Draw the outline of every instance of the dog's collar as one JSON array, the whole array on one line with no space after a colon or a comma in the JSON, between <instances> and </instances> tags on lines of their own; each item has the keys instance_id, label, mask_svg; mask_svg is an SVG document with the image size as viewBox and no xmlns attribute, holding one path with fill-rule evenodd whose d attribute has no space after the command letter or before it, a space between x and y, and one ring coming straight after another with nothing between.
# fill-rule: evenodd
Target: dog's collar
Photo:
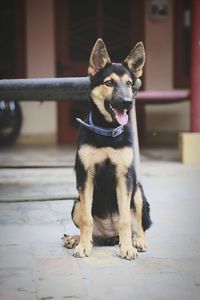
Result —
<instances>
[{"instance_id":1,"label":"dog's collar","mask_svg":"<svg viewBox=\"0 0 200 300\"><path fill-rule=\"evenodd\" d=\"M104 136L111 137L116 137L120 135L124 130L123 131L123 126L121 125L115 128L105 128L98 126L94 125L92 119L92 113L90 113L89 116L89 124L85 122L79 118L76 118L77 121L90 130L96 133L97 134Z\"/></svg>"}]
</instances>

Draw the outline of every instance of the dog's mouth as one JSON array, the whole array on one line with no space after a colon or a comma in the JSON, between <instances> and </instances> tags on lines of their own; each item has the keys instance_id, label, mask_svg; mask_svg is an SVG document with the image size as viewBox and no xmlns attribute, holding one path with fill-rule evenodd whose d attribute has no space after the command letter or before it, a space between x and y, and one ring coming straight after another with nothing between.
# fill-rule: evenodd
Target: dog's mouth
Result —
<instances>
[{"instance_id":1,"label":"dog's mouth","mask_svg":"<svg viewBox=\"0 0 200 300\"><path fill-rule=\"evenodd\" d=\"M105 102L105 106L106 110L110 113L113 120L113 121L118 123L119 124L124 126L125 125L128 123L128 111L127 109L119 108L112 106L110 102L106 101Z\"/></svg>"}]
</instances>

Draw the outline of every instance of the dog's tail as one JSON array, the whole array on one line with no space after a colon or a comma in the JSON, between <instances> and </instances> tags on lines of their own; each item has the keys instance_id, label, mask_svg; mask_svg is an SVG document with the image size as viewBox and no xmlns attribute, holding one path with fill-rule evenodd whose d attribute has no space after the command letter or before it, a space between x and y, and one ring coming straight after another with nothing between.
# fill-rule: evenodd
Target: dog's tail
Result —
<instances>
[{"instance_id":1,"label":"dog's tail","mask_svg":"<svg viewBox=\"0 0 200 300\"><path fill-rule=\"evenodd\" d=\"M150 228L151 224L152 226L152 221L150 215L150 206L148 202L144 193L144 191L142 186L140 183L138 184L141 191L143 201L142 214L142 226L144 231L145 231Z\"/></svg>"}]
</instances>

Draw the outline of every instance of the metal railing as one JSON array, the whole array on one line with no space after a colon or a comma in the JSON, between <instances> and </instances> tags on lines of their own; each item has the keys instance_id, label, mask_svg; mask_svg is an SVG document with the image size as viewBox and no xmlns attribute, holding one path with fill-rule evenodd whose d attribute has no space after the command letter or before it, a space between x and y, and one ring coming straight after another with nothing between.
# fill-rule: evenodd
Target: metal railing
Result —
<instances>
[{"instance_id":1,"label":"metal railing","mask_svg":"<svg viewBox=\"0 0 200 300\"><path fill-rule=\"evenodd\" d=\"M35 101L39 101L46 100L50 101L61 100L67 101L68 100L81 100L88 99L89 95L89 77L71 77L66 78L48 78L26 79L4 79L0 80L0 99L6 100ZM156 104L177 103L176 102L186 101L190 96L190 91L186 89L182 89L180 90L170 90L164 91L160 90L152 91L142 91L138 93L137 98L141 103Z\"/></svg>"},{"instance_id":2,"label":"metal railing","mask_svg":"<svg viewBox=\"0 0 200 300\"><path fill-rule=\"evenodd\" d=\"M68 78L48 78L26 79L4 79L0 80L0 99L7 100L34 101L41 101L46 100L50 101L61 100L67 101L68 100L81 100L88 99L89 95L89 77L70 77Z\"/></svg>"}]
</instances>

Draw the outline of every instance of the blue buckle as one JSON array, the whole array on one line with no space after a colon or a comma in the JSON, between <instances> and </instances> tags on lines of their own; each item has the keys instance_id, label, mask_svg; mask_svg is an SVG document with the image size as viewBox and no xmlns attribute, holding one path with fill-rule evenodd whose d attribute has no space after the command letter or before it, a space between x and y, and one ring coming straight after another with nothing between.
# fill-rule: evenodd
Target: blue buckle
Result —
<instances>
[{"instance_id":1,"label":"blue buckle","mask_svg":"<svg viewBox=\"0 0 200 300\"><path fill-rule=\"evenodd\" d=\"M120 126L112 130L112 137L115 137L119 135L123 132L123 126Z\"/></svg>"}]
</instances>

